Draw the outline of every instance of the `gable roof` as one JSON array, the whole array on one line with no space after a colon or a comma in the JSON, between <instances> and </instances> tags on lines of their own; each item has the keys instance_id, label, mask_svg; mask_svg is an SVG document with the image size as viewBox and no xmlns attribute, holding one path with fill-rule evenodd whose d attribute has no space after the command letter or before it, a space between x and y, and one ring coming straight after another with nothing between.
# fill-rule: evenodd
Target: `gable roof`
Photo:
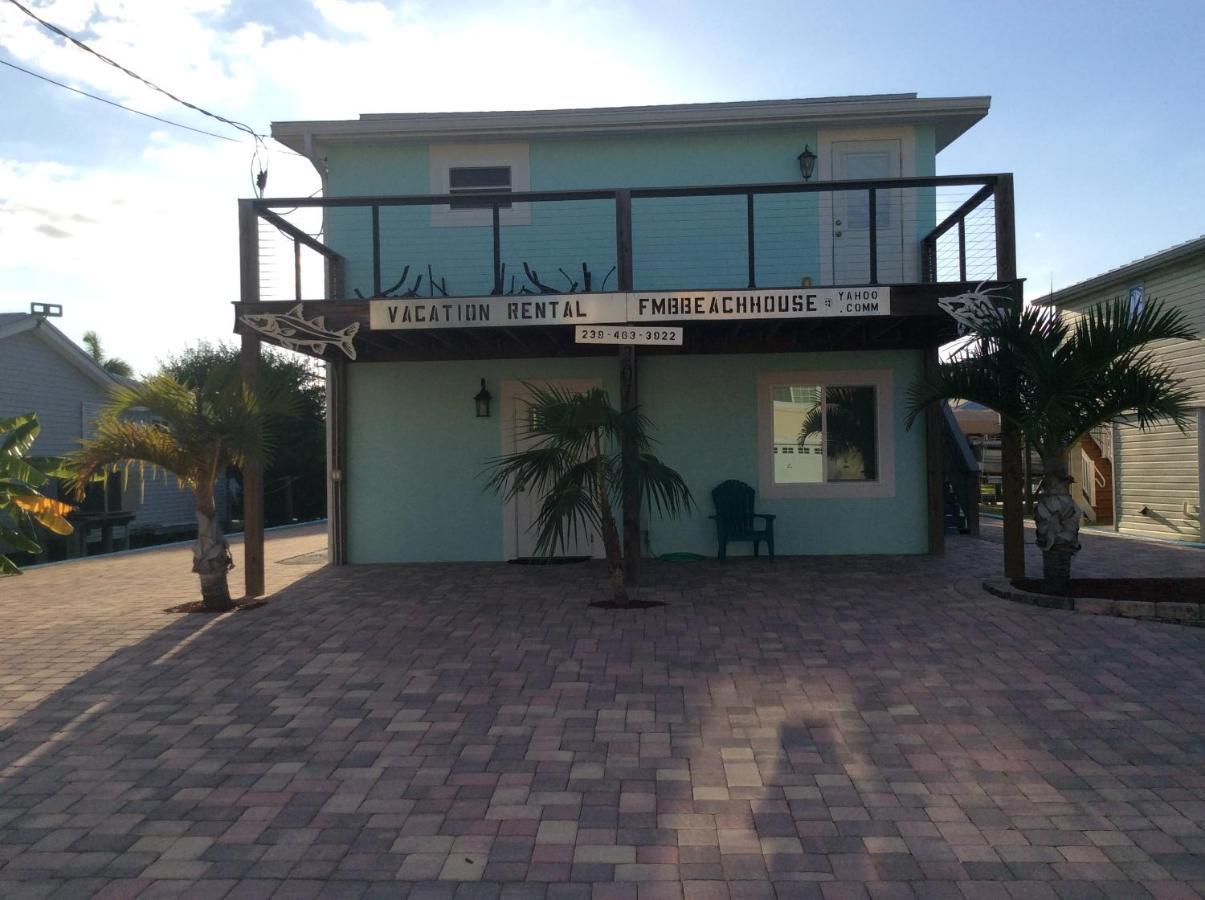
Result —
<instances>
[{"instance_id":1,"label":"gable roof","mask_svg":"<svg viewBox=\"0 0 1205 900\"><path fill-rule=\"evenodd\" d=\"M29 331L90 379L105 389L114 385L132 383L127 379L113 375L93 360L91 356L43 317L29 313L1 313L0 318L0 341Z\"/></svg>"},{"instance_id":2,"label":"gable roof","mask_svg":"<svg viewBox=\"0 0 1205 900\"><path fill-rule=\"evenodd\" d=\"M1046 306L1071 302L1116 282L1128 281L1147 274L1155 269L1200 255L1205 255L1205 235L1203 235L1133 261L1059 290L1033 301L1035 305Z\"/></svg>"},{"instance_id":3,"label":"gable roof","mask_svg":"<svg viewBox=\"0 0 1205 900\"><path fill-rule=\"evenodd\" d=\"M314 156L314 143L347 142L362 140L465 140L510 139L542 135L573 136L644 132L738 130L777 125L841 125L932 124L936 130L936 148L938 152L988 114L990 96L921 98L914 93L819 98L548 110L364 114L357 119L273 122L272 137L303 155Z\"/></svg>"}]
</instances>

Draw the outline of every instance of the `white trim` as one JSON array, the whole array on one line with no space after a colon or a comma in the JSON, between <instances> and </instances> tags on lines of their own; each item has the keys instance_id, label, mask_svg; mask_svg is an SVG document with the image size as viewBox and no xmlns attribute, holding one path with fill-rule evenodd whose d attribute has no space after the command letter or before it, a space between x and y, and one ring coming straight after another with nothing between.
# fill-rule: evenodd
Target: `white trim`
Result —
<instances>
[{"instance_id":1,"label":"white trim","mask_svg":"<svg viewBox=\"0 0 1205 900\"><path fill-rule=\"evenodd\" d=\"M987 115L990 107L990 96L920 98L914 93L880 95L601 108L445 113L365 114L357 120L288 121L272 122L272 137L302 153L307 136L319 153L329 143L365 140L503 140L540 135L588 135L721 130L748 132L751 128L785 126L814 128L837 123L848 125L926 124L934 126L938 152Z\"/></svg>"},{"instance_id":2,"label":"white trim","mask_svg":"<svg viewBox=\"0 0 1205 900\"><path fill-rule=\"evenodd\" d=\"M553 385L571 392L582 392L603 386L600 378L561 379L557 378L518 379L503 380L499 386L500 445L501 455L507 455L515 451L515 437L512 424L515 420L515 406L519 399L527 394L528 386L544 386ZM503 502L502 519L504 560L515 559L518 554L518 542L512 501ZM593 545L593 558L601 558L604 554L601 540L594 540Z\"/></svg>"},{"instance_id":3,"label":"white trim","mask_svg":"<svg viewBox=\"0 0 1205 900\"><path fill-rule=\"evenodd\" d=\"M527 143L474 143L470 144L430 144L429 149L429 193L439 195L450 194L449 173L451 168L474 167L509 167L511 174L511 192L525 192L530 190L530 168L529 147ZM432 227L479 227L492 225L491 211L487 209L453 209L447 206L432 206L429 212ZM500 210L500 224L506 226L531 224L531 204L522 202Z\"/></svg>"},{"instance_id":4,"label":"white trim","mask_svg":"<svg viewBox=\"0 0 1205 900\"><path fill-rule=\"evenodd\" d=\"M900 177L913 177L917 174L916 151L916 128L910 127L892 127L820 130L817 135L817 180L833 181L833 143L898 140L900 144ZM833 193L819 193L820 213L818 218L819 242L820 284L833 284ZM920 253L908 254L908 224L916 222L916 190L905 190L899 212L904 245L902 282L915 282L919 280L917 269Z\"/></svg>"},{"instance_id":5,"label":"white trim","mask_svg":"<svg viewBox=\"0 0 1205 900\"><path fill-rule=\"evenodd\" d=\"M811 371L763 371L758 373L757 384L758 456L759 495L765 499L843 498L879 498L895 496L895 465L893 372L888 369L869 370ZM774 477L772 388L777 385L815 385L823 387L844 385L873 386L876 390L876 467L878 479L872 482L833 482L802 484L777 484Z\"/></svg>"}]
</instances>

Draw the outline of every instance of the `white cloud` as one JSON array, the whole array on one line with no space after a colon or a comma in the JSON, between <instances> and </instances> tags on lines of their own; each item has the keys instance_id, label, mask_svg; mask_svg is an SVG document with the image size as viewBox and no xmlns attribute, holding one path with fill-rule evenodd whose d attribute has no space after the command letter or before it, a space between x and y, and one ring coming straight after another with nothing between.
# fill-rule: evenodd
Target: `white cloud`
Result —
<instances>
[{"instance_id":1,"label":"white cloud","mask_svg":"<svg viewBox=\"0 0 1205 900\"><path fill-rule=\"evenodd\" d=\"M278 37L269 23L246 23L230 31L214 28L215 15L228 11L227 0L49 0L35 8L39 15L81 35L92 47L193 102L265 131L271 119L355 117L360 112L422 111L642 104L723 96L689 48L643 35L634 11L620 4L545 3L524 8L487 6L468 11L447 10L447 4L393 6L374 1L314 0L327 27L323 32ZM108 167L63 166L50 146L36 159L0 159L0 307L23 310L31 299L65 304L67 331L77 337L91 327L100 332L110 350L144 368L198 336L230 336L230 304L237 292L236 197L250 195L250 144L228 144L149 124L143 147L131 147L127 163ZM0 2L0 47L26 65L146 111L234 136L238 133L182 108L100 61L47 33L10 4ZM307 162L274 149L268 194L282 196L309 194L319 184Z\"/></svg>"}]
</instances>

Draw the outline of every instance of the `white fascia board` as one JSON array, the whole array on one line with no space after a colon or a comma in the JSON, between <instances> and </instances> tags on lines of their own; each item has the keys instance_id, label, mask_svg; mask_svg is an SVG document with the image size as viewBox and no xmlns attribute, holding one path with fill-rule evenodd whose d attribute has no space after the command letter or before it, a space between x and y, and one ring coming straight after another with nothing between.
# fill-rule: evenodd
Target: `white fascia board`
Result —
<instances>
[{"instance_id":1,"label":"white fascia board","mask_svg":"<svg viewBox=\"0 0 1205 900\"><path fill-rule=\"evenodd\" d=\"M918 98L914 93L855 97L657 106L492 112L368 114L354 120L274 122L271 133L278 141L301 153L307 145L375 140L492 140L547 135L568 136L710 130L738 130L779 125L820 126L844 125L931 124L937 129L937 150L942 149L986 115L990 106L990 97Z\"/></svg>"}]
</instances>

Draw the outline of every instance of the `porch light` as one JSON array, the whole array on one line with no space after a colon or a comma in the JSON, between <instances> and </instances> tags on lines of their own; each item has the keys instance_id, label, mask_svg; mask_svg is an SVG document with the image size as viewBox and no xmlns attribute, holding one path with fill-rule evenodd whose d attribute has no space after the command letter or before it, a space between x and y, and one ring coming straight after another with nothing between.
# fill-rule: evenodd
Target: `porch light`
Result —
<instances>
[{"instance_id":1,"label":"porch light","mask_svg":"<svg viewBox=\"0 0 1205 900\"><path fill-rule=\"evenodd\" d=\"M477 417L490 417L490 404L493 397L486 388L484 378L481 378L481 390L474 397Z\"/></svg>"},{"instance_id":2,"label":"porch light","mask_svg":"<svg viewBox=\"0 0 1205 900\"><path fill-rule=\"evenodd\" d=\"M809 181L813 173L817 156L810 150L810 146L805 144L804 150L798 155L797 160L799 164L801 174L804 181Z\"/></svg>"}]
</instances>

